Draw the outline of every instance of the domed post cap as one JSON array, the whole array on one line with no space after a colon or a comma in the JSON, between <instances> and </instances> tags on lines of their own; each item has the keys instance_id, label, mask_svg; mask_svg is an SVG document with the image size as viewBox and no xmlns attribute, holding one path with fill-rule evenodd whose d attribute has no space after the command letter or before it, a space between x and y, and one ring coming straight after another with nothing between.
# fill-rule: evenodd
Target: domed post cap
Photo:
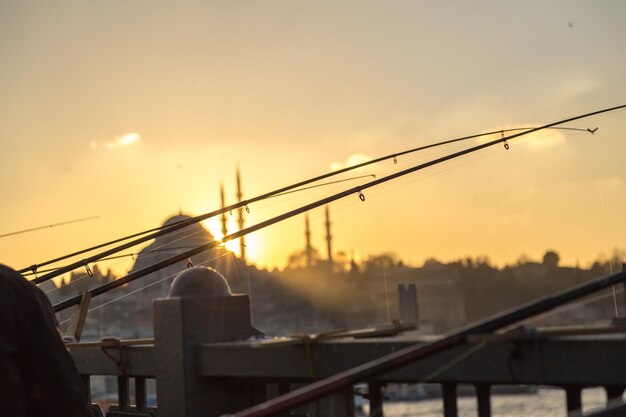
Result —
<instances>
[{"instance_id":1,"label":"domed post cap","mask_svg":"<svg viewBox=\"0 0 626 417\"><path fill-rule=\"evenodd\" d=\"M228 297L232 295L230 287L224 276L214 269L209 267L199 266L185 270L179 273L174 279L169 290L168 297L202 297L213 298Z\"/></svg>"}]
</instances>

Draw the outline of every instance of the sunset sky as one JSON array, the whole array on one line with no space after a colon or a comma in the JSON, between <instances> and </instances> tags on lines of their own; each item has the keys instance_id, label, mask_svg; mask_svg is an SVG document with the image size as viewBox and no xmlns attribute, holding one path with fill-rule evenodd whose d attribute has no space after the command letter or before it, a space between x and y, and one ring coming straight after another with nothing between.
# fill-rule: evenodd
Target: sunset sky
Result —
<instances>
[{"instance_id":1,"label":"sunset sky","mask_svg":"<svg viewBox=\"0 0 626 417\"><path fill-rule=\"evenodd\" d=\"M44 2L7 0L0 3L0 192L2 199L0 234L90 216L98 219L0 239L0 262L18 269L97 243L156 226L180 211L194 215L219 208L219 182L224 182L228 203L235 203L235 170L240 167L246 198L328 171L340 165L464 135L517 126L534 126L626 102L626 1L555 1L389 2L355 1L174 2L168 1L66 1ZM584 265L617 247L626 249L626 111L619 111L568 125L583 128L600 128L596 134L556 130L511 142L508 152L501 145L421 172L367 191L365 203L356 196L330 204L335 249L362 256L392 251L415 266L432 256L444 261L480 254L501 265L514 262L521 254L538 260L548 248L559 252L564 263ZM259 266L283 268L290 253L304 246L304 219L302 215L248 237L249 258ZM360 179L252 204L247 226L367 180ZM382 176L479 142L475 141L399 158L344 177L372 174ZM314 245L324 252L323 208L310 213ZM131 268L130 259L102 264L121 273Z\"/></svg>"}]
</instances>

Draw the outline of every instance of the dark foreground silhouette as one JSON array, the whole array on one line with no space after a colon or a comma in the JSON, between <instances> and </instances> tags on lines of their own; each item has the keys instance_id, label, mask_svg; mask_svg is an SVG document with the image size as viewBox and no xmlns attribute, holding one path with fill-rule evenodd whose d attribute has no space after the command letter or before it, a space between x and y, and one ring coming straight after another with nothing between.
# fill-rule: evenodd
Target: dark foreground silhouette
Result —
<instances>
[{"instance_id":1,"label":"dark foreground silhouette","mask_svg":"<svg viewBox=\"0 0 626 417\"><path fill-rule=\"evenodd\" d=\"M71 358L60 338L56 318L49 301L41 290L10 268L0 265L0 416L23 417L39 416L54 417L91 417L79 375Z\"/></svg>"}]
</instances>

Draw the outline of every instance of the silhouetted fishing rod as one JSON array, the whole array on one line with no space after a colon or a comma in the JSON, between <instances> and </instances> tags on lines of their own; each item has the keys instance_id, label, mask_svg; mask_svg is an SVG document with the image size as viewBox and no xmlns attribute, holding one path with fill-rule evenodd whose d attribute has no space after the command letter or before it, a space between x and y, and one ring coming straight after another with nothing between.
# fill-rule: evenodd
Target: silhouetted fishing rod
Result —
<instances>
[{"instance_id":1,"label":"silhouetted fishing rod","mask_svg":"<svg viewBox=\"0 0 626 417\"><path fill-rule=\"evenodd\" d=\"M68 254L37 264L16 271L25 276L34 275L38 273L45 273L59 270L61 268L53 268L42 270L42 267L98 249L153 232L167 229L169 233L171 227L175 227L181 223L185 223L182 227L195 223L203 219L195 220L198 216L193 218L182 220L166 225L160 226L120 238L100 244ZM343 182L350 181L367 177L376 177L372 174L348 178L316 185L312 186L284 192L279 194L274 194L267 197L268 198L276 197L288 194ZM108 257L106 258L100 258L99 261L115 259L117 257ZM242 205L238 203L231 208L242 207ZM190 220L194 220L193 223L189 223ZM152 237L148 237L146 240L152 239ZM37 283L44 281L33 281ZM582 131L584 129L574 129ZM180 228L175 228L172 232ZM136 244L142 243L138 241ZM222 211L221 214L226 211ZM223 210L230 208L228 207Z\"/></svg>"},{"instance_id":2,"label":"silhouetted fishing rod","mask_svg":"<svg viewBox=\"0 0 626 417\"><path fill-rule=\"evenodd\" d=\"M36 272L41 267L118 243L150 233L151 234L91 256L87 258L56 269L52 272L37 278L33 282L38 284L91 263L118 252L155 238L172 232L207 219L242 207L246 207L252 203L273 197L307 189L300 187L337 175L390 159L396 162L398 157L423 150L458 142L495 134L516 131L527 131L535 128L518 128L504 129L467 136L435 143L391 154L315 177L239 202L223 208L171 224L166 226L162 226L104 243L47 261L21 269L17 272L22 273L29 271ZM588 132L594 134L598 129L585 129L565 127L555 127L555 129Z\"/></svg>"},{"instance_id":3,"label":"silhouetted fishing rod","mask_svg":"<svg viewBox=\"0 0 626 417\"><path fill-rule=\"evenodd\" d=\"M150 233L152 232L170 228L184 221L185 220L183 220L176 222L169 225L156 227L145 231L140 232L120 238L100 244L68 254L56 258L18 270L17 273L23 274L29 271L32 273L38 272L39 268L70 258L117 243ZM41 272L55 271L60 268L53 268L45 271L40 271Z\"/></svg>"},{"instance_id":4,"label":"silhouetted fishing rod","mask_svg":"<svg viewBox=\"0 0 626 417\"><path fill-rule=\"evenodd\" d=\"M133 260L140 255L148 255L158 253L176 252L182 249L188 249L196 246L181 246L177 247L170 247L166 248L149 250L136 253L136 252L113 256L99 259L100 262L120 259L127 258L132 258ZM55 271L59 268L51 268L46 270L39 270L38 273L45 273ZM24 276L31 276L36 274L33 272L26 272L21 274Z\"/></svg>"},{"instance_id":5,"label":"silhouetted fishing rod","mask_svg":"<svg viewBox=\"0 0 626 417\"><path fill-rule=\"evenodd\" d=\"M48 225L44 226L40 226L27 229L21 230L0 235L0 238L21 234L44 229L57 227L59 226L71 224L94 219L99 219L99 216L91 216L89 217L81 218Z\"/></svg>"},{"instance_id":6,"label":"silhouetted fishing rod","mask_svg":"<svg viewBox=\"0 0 626 417\"><path fill-rule=\"evenodd\" d=\"M92 297L96 296L142 277L156 271L187 259L224 243L241 237L287 219L356 193L362 202L366 199L362 191L403 176L483 149L503 142L508 149L507 141L561 124L595 115L612 111L626 107L626 104L569 118L548 124L506 137L501 138L438 158L409 168L349 189L282 214L257 224L240 230L224 237L220 242L212 241L140 270L114 281L95 288L89 292ZM55 311L60 311L80 302L82 296L76 296L55 305Z\"/></svg>"}]
</instances>

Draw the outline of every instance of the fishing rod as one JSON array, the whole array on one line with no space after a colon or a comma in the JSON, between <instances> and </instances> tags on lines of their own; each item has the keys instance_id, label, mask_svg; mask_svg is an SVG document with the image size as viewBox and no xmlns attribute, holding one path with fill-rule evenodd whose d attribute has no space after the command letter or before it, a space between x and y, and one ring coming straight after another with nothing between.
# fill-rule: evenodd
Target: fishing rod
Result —
<instances>
[{"instance_id":1,"label":"fishing rod","mask_svg":"<svg viewBox=\"0 0 626 417\"><path fill-rule=\"evenodd\" d=\"M11 236L30 232L35 231L71 224L94 219L99 219L99 216L91 216L82 218L65 221L48 225L35 227L12 232L0 235L0 238L8 237Z\"/></svg>"},{"instance_id":2,"label":"fishing rod","mask_svg":"<svg viewBox=\"0 0 626 417\"><path fill-rule=\"evenodd\" d=\"M546 312L566 303L626 281L626 270L618 273L593 280L589 282L540 299L485 319L447 334L441 339L423 344L416 344L344 371L272 399L235 413L226 415L221 417L262 417L275 415L317 399L343 388L362 382L370 380L377 376L467 342L471 335L490 333L529 318Z\"/></svg>"},{"instance_id":3,"label":"fishing rod","mask_svg":"<svg viewBox=\"0 0 626 417\"><path fill-rule=\"evenodd\" d=\"M52 268L44 270L39 269L45 266L101 248L153 232L176 226L186 221L185 227L190 223L186 223L191 219L185 219L166 225L160 226L130 235L100 244L68 254L37 264L18 270L17 272L25 276L38 274L36 272L43 273L56 271L60 268ZM288 191L282 193L269 196L266 198L271 198L306 190L348 181L369 177L375 177L375 175L363 175L361 176L353 177L312 186ZM112 258L99 258L100 261L113 259ZM573 130L584 131L584 129L568 128ZM238 202L235 206L241 207ZM172 232L179 229L175 228Z\"/></svg>"},{"instance_id":4,"label":"fishing rod","mask_svg":"<svg viewBox=\"0 0 626 417\"><path fill-rule=\"evenodd\" d=\"M349 180L361 179L371 177L376 179L376 175L372 174L366 174L368 175L363 175L346 179L342 179L323 183L296 189L271 196L270 198L272 198L294 193L307 190L335 184L345 182Z\"/></svg>"},{"instance_id":5,"label":"fishing rod","mask_svg":"<svg viewBox=\"0 0 626 417\"><path fill-rule=\"evenodd\" d=\"M140 255L145 255L159 253L174 252L183 249L188 249L196 246L179 246L177 247L169 247L167 248L150 250L146 251L129 253L120 255L112 256L100 259L101 262L126 258L132 258L133 260ZM43 273L55 271L58 269L56 268L51 268L46 270L39 270L38 273ZM26 272L21 275L26 276L31 276L37 274L33 272Z\"/></svg>"},{"instance_id":6,"label":"fishing rod","mask_svg":"<svg viewBox=\"0 0 626 417\"><path fill-rule=\"evenodd\" d=\"M114 244L143 235L142 237L65 266L58 268L51 272L35 279L34 283L38 284L81 267L85 267L89 264L128 248L199 222L248 205L263 200L297 191L306 190L308 188L300 188L312 183L337 175L390 159L397 163L397 158L404 155L436 147L495 134L517 131L528 131L536 128L529 127L527 128L518 128L504 129L466 136L439 142L391 154L334 171L277 189L269 192L225 207L220 209L177 222L170 225L155 228L88 248L38 264L31 265L18 271L20 274L29 271L36 272L41 267ZM554 127L554 129L588 132L594 134L598 128L592 129L585 129L566 127ZM552 126L544 129L552 129Z\"/></svg>"},{"instance_id":7,"label":"fishing rod","mask_svg":"<svg viewBox=\"0 0 626 417\"><path fill-rule=\"evenodd\" d=\"M65 255L37 264L35 264L17 271L18 273L23 274L29 271L33 274L39 272L55 271L59 268L55 268L44 271L39 271L39 268L73 257L117 243L150 233L156 231L167 229L184 221L185 220L181 220L166 226L164 225L140 232L120 238L100 244Z\"/></svg>"},{"instance_id":8,"label":"fishing rod","mask_svg":"<svg viewBox=\"0 0 626 417\"><path fill-rule=\"evenodd\" d=\"M356 193L361 201L366 201L363 191L370 188L403 176L495 145L502 143L508 146L507 141L561 124L595 115L626 108L626 104L572 117L551 123L509 136L504 136L495 140L456 152L409 168L346 190L308 204L238 231L224 237L220 242L212 241L140 270L114 281L95 288L89 292L92 297L99 295L110 290L126 284L156 271L184 260L225 243L279 222ZM78 295L55 305L53 309L57 312L79 303L82 296Z\"/></svg>"}]
</instances>

